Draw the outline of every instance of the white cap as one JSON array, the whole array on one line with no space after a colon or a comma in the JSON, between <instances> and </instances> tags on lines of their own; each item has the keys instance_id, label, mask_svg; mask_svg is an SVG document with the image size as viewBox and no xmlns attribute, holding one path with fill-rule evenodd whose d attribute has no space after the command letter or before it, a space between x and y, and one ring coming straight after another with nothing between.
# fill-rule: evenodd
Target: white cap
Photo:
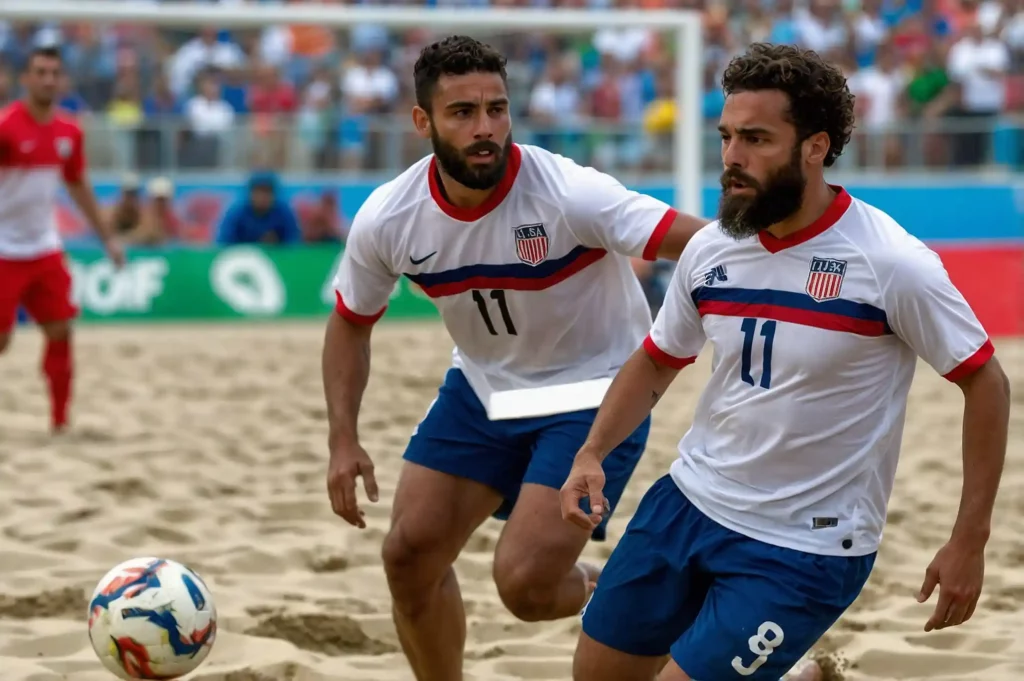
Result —
<instances>
[{"instance_id":1,"label":"white cap","mask_svg":"<svg viewBox=\"0 0 1024 681\"><path fill-rule=\"evenodd\" d=\"M172 197L174 193L174 188L173 184L168 178L160 176L152 179L147 186L147 194L153 197L166 198Z\"/></svg>"}]
</instances>

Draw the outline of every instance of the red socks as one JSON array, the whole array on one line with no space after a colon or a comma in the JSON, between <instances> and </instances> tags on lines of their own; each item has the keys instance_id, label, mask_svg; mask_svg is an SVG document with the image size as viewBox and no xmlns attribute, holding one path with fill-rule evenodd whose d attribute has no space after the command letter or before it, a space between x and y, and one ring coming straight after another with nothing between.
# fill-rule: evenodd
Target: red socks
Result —
<instances>
[{"instance_id":1,"label":"red socks","mask_svg":"<svg viewBox=\"0 0 1024 681\"><path fill-rule=\"evenodd\" d=\"M46 341L42 369L47 381L51 400L52 425L55 430L59 430L67 424L68 408L70 402L73 371L73 362L70 341L65 339L60 341Z\"/></svg>"}]
</instances>

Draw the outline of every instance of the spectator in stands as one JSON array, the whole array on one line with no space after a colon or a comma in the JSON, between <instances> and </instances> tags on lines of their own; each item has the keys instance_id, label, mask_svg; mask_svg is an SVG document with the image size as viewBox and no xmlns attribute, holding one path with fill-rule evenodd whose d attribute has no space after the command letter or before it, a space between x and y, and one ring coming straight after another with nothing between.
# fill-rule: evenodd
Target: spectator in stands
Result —
<instances>
[{"instance_id":1,"label":"spectator in stands","mask_svg":"<svg viewBox=\"0 0 1024 681\"><path fill-rule=\"evenodd\" d=\"M356 55L356 60L344 72L341 88L344 99L345 117L342 134L343 154L343 167L356 168L360 166L368 150L371 130L370 123L376 115L391 112L398 97L398 80L394 73L384 62L384 50L369 41Z\"/></svg>"},{"instance_id":2,"label":"spectator in stands","mask_svg":"<svg viewBox=\"0 0 1024 681\"><path fill-rule=\"evenodd\" d=\"M671 169L674 152L672 140L677 114L676 99L674 93L673 71L667 67L659 71L656 80L655 99L646 107L643 120L643 129L646 136L645 143L645 165L648 170L667 171Z\"/></svg>"},{"instance_id":3,"label":"spectator in stands","mask_svg":"<svg viewBox=\"0 0 1024 681\"><path fill-rule=\"evenodd\" d=\"M546 68L544 75L536 84L530 96L527 114L531 122L537 129L534 141L538 145L560 154L572 156L575 145L580 142L584 128L581 114L584 107L580 90L578 59L574 54L565 53L552 56Z\"/></svg>"},{"instance_id":4,"label":"spectator in stands","mask_svg":"<svg viewBox=\"0 0 1024 681\"><path fill-rule=\"evenodd\" d=\"M115 43L111 35L94 24L82 23L71 27L66 34L67 41L64 46L65 62L65 69L79 94L89 110L102 112L106 109L114 92L117 69L117 56Z\"/></svg>"},{"instance_id":5,"label":"spectator in stands","mask_svg":"<svg viewBox=\"0 0 1024 681\"><path fill-rule=\"evenodd\" d=\"M235 113L229 104L222 98L220 82L213 71L205 71L197 79L197 94L187 102L185 109L188 131L182 153L182 165L195 168L200 167L215 167L221 159L220 155L234 124Z\"/></svg>"},{"instance_id":6,"label":"spectator in stands","mask_svg":"<svg viewBox=\"0 0 1024 681\"><path fill-rule=\"evenodd\" d=\"M244 64L245 56L239 46L229 40L218 40L218 30L208 27L202 29L196 37L183 44L170 60L168 74L172 91L179 97L184 97L197 74L211 66L221 70L232 70L241 68Z\"/></svg>"},{"instance_id":7,"label":"spectator in stands","mask_svg":"<svg viewBox=\"0 0 1024 681\"><path fill-rule=\"evenodd\" d=\"M252 166L281 168L287 161L289 150L287 144L290 121L297 108L297 95L293 86L281 78L277 67L270 64L260 64L254 69L255 79L248 92L248 108L251 115L251 125L250 129L254 143L250 148L252 152L249 162Z\"/></svg>"},{"instance_id":8,"label":"spectator in stands","mask_svg":"<svg viewBox=\"0 0 1024 681\"><path fill-rule=\"evenodd\" d=\"M173 208L174 185L165 177L155 177L146 186L146 201L142 208L140 225L130 236L130 241L138 245L155 246L163 245L172 240L182 239L180 224Z\"/></svg>"},{"instance_id":9,"label":"spectator in stands","mask_svg":"<svg viewBox=\"0 0 1024 681\"><path fill-rule=\"evenodd\" d=\"M983 163L989 154L993 126L1005 103L1005 76L1010 64L1010 55L1006 45L992 33L986 33L981 24L976 21L966 28L965 35L954 44L949 52L947 68L952 79L959 87L960 100L954 114L970 125L970 129L958 135L954 148L952 161L954 165L975 165Z\"/></svg>"},{"instance_id":10,"label":"spectator in stands","mask_svg":"<svg viewBox=\"0 0 1024 681\"><path fill-rule=\"evenodd\" d=\"M115 153L120 167L136 167L135 134L143 119L143 113L137 80L133 74L124 74L118 78L113 98L106 110L106 117L112 129Z\"/></svg>"},{"instance_id":11,"label":"spectator in stands","mask_svg":"<svg viewBox=\"0 0 1024 681\"><path fill-rule=\"evenodd\" d=\"M74 83L67 71L61 73L58 83L58 106L68 113L75 115L82 115L88 113L88 104L78 92Z\"/></svg>"},{"instance_id":12,"label":"spectator in stands","mask_svg":"<svg viewBox=\"0 0 1024 681\"><path fill-rule=\"evenodd\" d=\"M905 92L905 109L915 136L920 136L924 164L931 166L945 165L948 160L943 136L937 130L937 124L944 119L955 104L959 93L951 84L945 65L944 50L940 44L934 42L924 51L911 57L909 61L908 82Z\"/></svg>"},{"instance_id":13,"label":"spectator in stands","mask_svg":"<svg viewBox=\"0 0 1024 681\"><path fill-rule=\"evenodd\" d=\"M36 35L36 28L30 23L19 22L12 25L4 43L0 48L0 58L11 67L14 72L19 73L23 72L28 56L35 45Z\"/></svg>"},{"instance_id":14,"label":"spectator in stands","mask_svg":"<svg viewBox=\"0 0 1024 681\"><path fill-rule=\"evenodd\" d=\"M894 53L890 45L878 45L875 63L869 67L856 70L847 80L850 91L856 96L856 111L858 119L857 134L865 144L857 146L857 152L869 154L873 166L896 166L900 161L901 147L897 126L904 113L907 78L906 72L898 68ZM866 157L861 159L862 164L866 161Z\"/></svg>"},{"instance_id":15,"label":"spectator in stands","mask_svg":"<svg viewBox=\"0 0 1024 681\"><path fill-rule=\"evenodd\" d=\"M134 173L128 173L122 179L119 196L115 203L108 210L107 220L114 230L118 237L127 240L128 235L137 229L141 221L140 180Z\"/></svg>"},{"instance_id":16,"label":"spectator in stands","mask_svg":"<svg viewBox=\"0 0 1024 681\"><path fill-rule=\"evenodd\" d=\"M342 224L336 192L332 190L325 190L320 195L315 203L300 204L301 229L304 243L339 243L343 241Z\"/></svg>"},{"instance_id":17,"label":"spectator in stands","mask_svg":"<svg viewBox=\"0 0 1024 681\"><path fill-rule=\"evenodd\" d=\"M216 238L217 243L223 245L252 244L296 244L301 242L302 236L295 213L289 204L281 195L277 174L269 171L259 171L251 176L245 193L226 213L220 225Z\"/></svg>"},{"instance_id":18,"label":"spectator in stands","mask_svg":"<svg viewBox=\"0 0 1024 681\"><path fill-rule=\"evenodd\" d=\"M128 109L122 100L111 105L126 70L135 73L144 117L135 136L135 169L274 167L280 170L393 170L421 158L430 148L408 131L406 112L412 104L411 63L438 32L426 28L404 31L363 24L341 32L322 26L277 26L233 32L85 22L0 23L0 64L18 67L34 43L58 40L64 48L67 73L64 108L104 123L105 111ZM851 153L842 164L914 163L974 165L988 162L992 145L989 132L996 126L1022 127L1014 114L1024 109L1024 0L505 0L357 0L361 3L551 7L686 8L704 12L705 116L714 120L721 98L719 82L724 65L739 47L759 40L808 46L843 64L860 91L863 111L857 148L876 145L883 153ZM555 32L507 33L493 39L510 60L506 68L520 139L549 147L582 163L608 166L611 171L664 169L673 162L670 156L653 163L649 139L664 134L669 106L655 75L674 46L659 33L638 28L609 28L578 36ZM118 166L114 145L97 129L90 161L98 171ZM17 95L17 85L0 65L0 105ZM257 133L247 148L262 152L256 156L234 153L235 144L251 138L234 130L243 127ZM975 135L953 134L953 125L975 125ZM892 77L904 80L891 107ZM720 163L712 143L704 167ZM272 3L337 2L333 0L265 0ZM709 140L713 139L713 121L707 121Z\"/></svg>"}]
</instances>

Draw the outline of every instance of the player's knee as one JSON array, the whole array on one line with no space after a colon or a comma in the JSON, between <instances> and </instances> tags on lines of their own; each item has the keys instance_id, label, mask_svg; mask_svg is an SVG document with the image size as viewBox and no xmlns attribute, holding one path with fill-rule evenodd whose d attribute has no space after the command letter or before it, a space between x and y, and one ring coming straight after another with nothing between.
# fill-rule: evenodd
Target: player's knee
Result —
<instances>
[{"instance_id":1,"label":"player's knee","mask_svg":"<svg viewBox=\"0 0 1024 681\"><path fill-rule=\"evenodd\" d=\"M450 565L450 561L439 558L446 553L442 548L444 537L435 532L424 531L413 524L405 524L399 521L391 529L382 544L382 561L392 594L397 601L408 600L429 590L429 587L441 581Z\"/></svg>"},{"instance_id":2,"label":"player's knee","mask_svg":"<svg viewBox=\"0 0 1024 681\"><path fill-rule=\"evenodd\" d=\"M564 575L553 575L550 570L544 570L541 564L528 557L505 557L498 555L494 561L493 574L496 587L503 604L514 616L523 621L531 622L547 620L557 604L559 589Z\"/></svg>"},{"instance_id":3,"label":"player's knee","mask_svg":"<svg viewBox=\"0 0 1024 681\"><path fill-rule=\"evenodd\" d=\"M68 340L71 335L71 326L69 322L65 321L49 323L42 326L43 333L47 340L54 342L59 342Z\"/></svg>"},{"instance_id":4,"label":"player's knee","mask_svg":"<svg viewBox=\"0 0 1024 681\"><path fill-rule=\"evenodd\" d=\"M11 334L5 333L0 335L0 354L4 353L8 348L10 344L11 338Z\"/></svg>"}]
</instances>

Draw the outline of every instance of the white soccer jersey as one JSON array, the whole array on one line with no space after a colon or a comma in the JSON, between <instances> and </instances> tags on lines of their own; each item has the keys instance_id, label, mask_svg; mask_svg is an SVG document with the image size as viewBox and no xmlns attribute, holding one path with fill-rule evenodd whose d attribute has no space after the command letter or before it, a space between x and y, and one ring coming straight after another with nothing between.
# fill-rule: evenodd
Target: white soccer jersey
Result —
<instances>
[{"instance_id":1,"label":"white soccer jersey","mask_svg":"<svg viewBox=\"0 0 1024 681\"><path fill-rule=\"evenodd\" d=\"M714 222L687 245L645 347L655 360L680 368L693 361L708 339L713 347L712 374L697 406L692 426L679 443L680 457L671 465L672 478L697 508L727 528L768 543L817 554L859 556L878 549L897 466L908 395L918 355L949 380L957 380L983 365L994 353L987 334L958 290L952 285L939 257L885 214L838 189L838 195L821 220L785 240L765 234L737 241L724 234Z\"/></svg>"},{"instance_id":2,"label":"white soccer jersey","mask_svg":"<svg viewBox=\"0 0 1024 681\"><path fill-rule=\"evenodd\" d=\"M57 113L46 124L36 121L21 101L0 110L0 258L15 259L33 259L61 250L62 245L56 221L57 197L62 182L79 182L83 177L86 163L83 148L82 130L71 118Z\"/></svg>"},{"instance_id":3,"label":"white soccer jersey","mask_svg":"<svg viewBox=\"0 0 1024 681\"><path fill-rule=\"evenodd\" d=\"M651 323L648 305L627 256L653 259L677 212L663 202L628 189L609 176L533 146L513 145L507 173L486 202L476 209L460 209L444 200L433 155L421 160L395 179L374 191L355 216L335 281L338 313L353 323L373 323L382 315L398 277L405 275L434 301L455 344L453 365L462 369L484 406L494 391L538 388L610 377L641 343Z\"/></svg>"}]
</instances>

